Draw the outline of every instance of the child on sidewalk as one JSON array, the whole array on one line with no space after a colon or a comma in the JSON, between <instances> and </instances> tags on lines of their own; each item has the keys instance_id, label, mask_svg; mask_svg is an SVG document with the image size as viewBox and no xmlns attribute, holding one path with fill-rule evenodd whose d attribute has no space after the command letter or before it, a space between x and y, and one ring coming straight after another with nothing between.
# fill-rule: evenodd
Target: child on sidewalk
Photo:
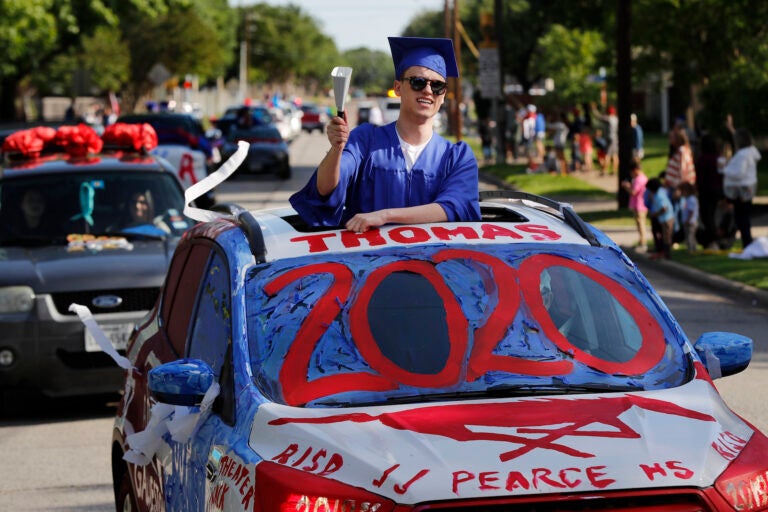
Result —
<instances>
[{"instance_id":1,"label":"child on sidewalk","mask_svg":"<svg viewBox=\"0 0 768 512\"><path fill-rule=\"evenodd\" d=\"M696 189L694 185L685 181L678 186L681 194L683 226L688 253L692 254L696 252L697 248L697 241L696 234L698 226L699 212L699 203L696 193Z\"/></svg>"},{"instance_id":2,"label":"child on sidewalk","mask_svg":"<svg viewBox=\"0 0 768 512\"><path fill-rule=\"evenodd\" d=\"M674 214L673 207L666 188L662 186L661 180L657 178L653 178L648 181L647 186L650 196L650 204L648 215L651 219L655 219L658 223L659 233L654 235L655 249L655 253L651 255L651 259L669 259L671 256L672 236L674 228Z\"/></svg>"},{"instance_id":3,"label":"child on sidewalk","mask_svg":"<svg viewBox=\"0 0 768 512\"><path fill-rule=\"evenodd\" d=\"M628 207L633 213L639 237L639 241L637 245L637 250L644 253L647 249L647 245L646 226L648 209L644 199L648 179L641 167L640 162L634 158L630 166L630 170L631 180L623 180L622 185L629 195L629 200Z\"/></svg>"}]
</instances>

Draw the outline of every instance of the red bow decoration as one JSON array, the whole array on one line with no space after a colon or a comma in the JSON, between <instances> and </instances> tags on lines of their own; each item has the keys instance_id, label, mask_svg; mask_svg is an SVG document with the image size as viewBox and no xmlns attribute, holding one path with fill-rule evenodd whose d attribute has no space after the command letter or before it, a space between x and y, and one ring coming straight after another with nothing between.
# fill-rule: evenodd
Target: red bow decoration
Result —
<instances>
[{"instance_id":1,"label":"red bow decoration","mask_svg":"<svg viewBox=\"0 0 768 512\"><path fill-rule=\"evenodd\" d=\"M66 125L58 128L54 142L63 148L65 152L71 156L78 157L82 157L100 152L104 143L93 128L84 124L80 124L75 126Z\"/></svg>"},{"instance_id":2,"label":"red bow decoration","mask_svg":"<svg viewBox=\"0 0 768 512\"><path fill-rule=\"evenodd\" d=\"M2 147L4 153L18 154L25 157L32 158L38 157L46 145L52 141L56 135L56 130L50 127L39 126L34 128L17 131L9 135L5 140Z\"/></svg>"},{"instance_id":3,"label":"red bow decoration","mask_svg":"<svg viewBox=\"0 0 768 512\"><path fill-rule=\"evenodd\" d=\"M106 127L102 137L104 143L110 146L114 146L126 148L131 148L137 151L142 150L148 152L158 146L158 139L155 129L148 123L139 124L129 123L115 123Z\"/></svg>"}]
</instances>

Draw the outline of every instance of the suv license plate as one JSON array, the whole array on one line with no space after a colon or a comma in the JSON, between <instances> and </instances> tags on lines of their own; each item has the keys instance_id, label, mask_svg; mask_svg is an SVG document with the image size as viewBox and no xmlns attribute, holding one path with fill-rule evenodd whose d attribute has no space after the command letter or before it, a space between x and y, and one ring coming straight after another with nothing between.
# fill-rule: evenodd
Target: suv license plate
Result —
<instances>
[{"instance_id":1,"label":"suv license plate","mask_svg":"<svg viewBox=\"0 0 768 512\"><path fill-rule=\"evenodd\" d=\"M127 343L135 324L128 324L100 324L99 326L117 350L125 350L127 347ZM85 331L85 348L86 352L97 352L102 350L93 336L87 328Z\"/></svg>"}]
</instances>

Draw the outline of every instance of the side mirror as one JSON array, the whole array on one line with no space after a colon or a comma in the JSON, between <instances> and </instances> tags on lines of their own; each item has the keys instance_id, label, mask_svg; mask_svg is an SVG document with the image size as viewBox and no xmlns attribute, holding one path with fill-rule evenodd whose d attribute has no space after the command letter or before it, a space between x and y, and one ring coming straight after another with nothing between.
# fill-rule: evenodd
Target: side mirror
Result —
<instances>
[{"instance_id":1,"label":"side mirror","mask_svg":"<svg viewBox=\"0 0 768 512\"><path fill-rule=\"evenodd\" d=\"M215 380L214 372L208 364L198 359L182 359L161 365L149 371L148 382L151 395L160 402L173 405L194 406L200 404L205 394Z\"/></svg>"},{"instance_id":2,"label":"side mirror","mask_svg":"<svg viewBox=\"0 0 768 512\"><path fill-rule=\"evenodd\" d=\"M223 131L218 128L210 128L212 129L208 129L205 133L205 137L210 140L214 141L215 140L221 139L223 136Z\"/></svg>"},{"instance_id":3,"label":"side mirror","mask_svg":"<svg viewBox=\"0 0 768 512\"><path fill-rule=\"evenodd\" d=\"M733 333L725 332L708 332L701 335L694 345L695 350L703 362L710 376L714 379L739 373L748 367L751 360L753 348L753 339Z\"/></svg>"}]
</instances>

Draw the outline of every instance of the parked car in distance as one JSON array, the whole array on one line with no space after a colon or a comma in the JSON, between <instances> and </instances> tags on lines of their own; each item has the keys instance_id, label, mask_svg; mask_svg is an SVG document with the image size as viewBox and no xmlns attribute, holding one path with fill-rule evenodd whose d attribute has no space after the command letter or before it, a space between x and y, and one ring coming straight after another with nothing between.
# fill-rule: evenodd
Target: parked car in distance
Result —
<instances>
[{"instance_id":1,"label":"parked car in distance","mask_svg":"<svg viewBox=\"0 0 768 512\"><path fill-rule=\"evenodd\" d=\"M222 156L227 159L238 150L238 141L244 141L249 143L248 154L238 170L240 173L255 174L272 174L280 180L290 179L291 171L289 147L276 126L271 125L256 125L246 129L233 129L226 138L226 142L222 149Z\"/></svg>"},{"instance_id":2,"label":"parked car in distance","mask_svg":"<svg viewBox=\"0 0 768 512\"><path fill-rule=\"evenodd\" d=\"M400 108L400 104L401 102L399 97L386 97L382 102L382 109L384 124L388 124L395 121L399 118Z\"/></svg>"},{"instance_id":3,"label":"parked car in distance","mask_svg":"<svg viewBox=\"0 0 768 512\"><path fill-rule=\"evenodd\" d=\"M380 125L384 124L383 114L378 99L373 99L371 100L364 100L358 101L356 105L357 115L357 125L365 123L370 123L376 125Z\"/></svg>"},{"instance_id":4,"label":"parked car in distance","mask_svg":"<svg viewBox=\"0 0 768 512\"><path fill-rule=\"evenodd\" d=\"M158 139L158 146L152 150L155 155L166 158L176 170L177 175L185 188L190 186L205 178L221 160L220 152L212 139L214 134L207 134L198 118L191 113L173 112L126 114L119 117L118 122L133 124L147 123L155 129ZM215 194L211 191L197 201L201 207L208 208L215 203Z\"/></svg>"},{"instance_id":5,"label":"parked car in distance","mask_svg":"<svg viewBox=\"0 0 768 512\"><path fill-rule=\"evenodd\" d=\"M300 107L302 111L302 129L307 132L311 133L316 130L321 133L323 133L328 122L328 116L327 112L324 108L313 103L303 103Z\"/></svg>"},{"instance_id":6,"label":"parked car in distance","mask_svg":"<svg viewBox=\"0 0 768 512\"><path fill-rule=\"evenodd\" d=\"M525 193L482 193L480 221L386 226L363 233L307 226L292 208L249 212L231 205L227 216L193 227L178 246L157 308L132 337L128 351L135 369L128 374L113 426L112 471L117 510L334 511L708 511L765 510L768 438L726 406L712 380L742 371L751 360L752 340L732 333L710 332L691 342L638 268L611 239L582 220L570 206Z\"/></svg>"},{"instance_id":7,"label":"parked car in distance","mask_svg":"<svg viewBox=\"0 0 768 512\"><path fill-rule=\"evenodd\" d=\"M279 106L273 106L268 109L272 116L275 124L284 140L289 144L301 134L302 129L301 122L302 114L301 110L290 102L281 102Z\"/></svg>"},{"instance_id":8,"label":"parked car in distance","mask_svg":"<svg viewBox=\"0 0 768 512\"><path fill-rule=\"evenodd\" d=\"M237 128L238 123L242 127L247 123L242 119L246 111L250 116L250 125L257 125L274 124L275 121L267 106L259 104L250 104L228 107L221 117L211 119L212 124L220 131L223 137L227 137L230 131Z\"/></svg>"},{"instance_id":9,"label":"parked car in distance","mask_svg":"<svg viewBox=\"0 0 768 512\"><path fill-rule=\"evenodd\" d=\"M68 154L46 134L44 143L35 130L22 130L6 138L0 183L0 309L0 403L24 405L24 394L42 394L53 397L118 393L124 374L100 348L70 307L73 302L88 306L119 352L124 352L133 327L154 306L175 246L184 231L194 223L184 215L184 191L174 169L164 160L132 146L111 145L109 150ZM78 138L62 138L68 151L78 150ZM78 133L97 137L92 129L83 124ZM61 129L46 128L51 135L63 133ZM20 143L10 147L14 135ZM39 150L26 151L37 143Z\"/></svg>"}]
</instances>

